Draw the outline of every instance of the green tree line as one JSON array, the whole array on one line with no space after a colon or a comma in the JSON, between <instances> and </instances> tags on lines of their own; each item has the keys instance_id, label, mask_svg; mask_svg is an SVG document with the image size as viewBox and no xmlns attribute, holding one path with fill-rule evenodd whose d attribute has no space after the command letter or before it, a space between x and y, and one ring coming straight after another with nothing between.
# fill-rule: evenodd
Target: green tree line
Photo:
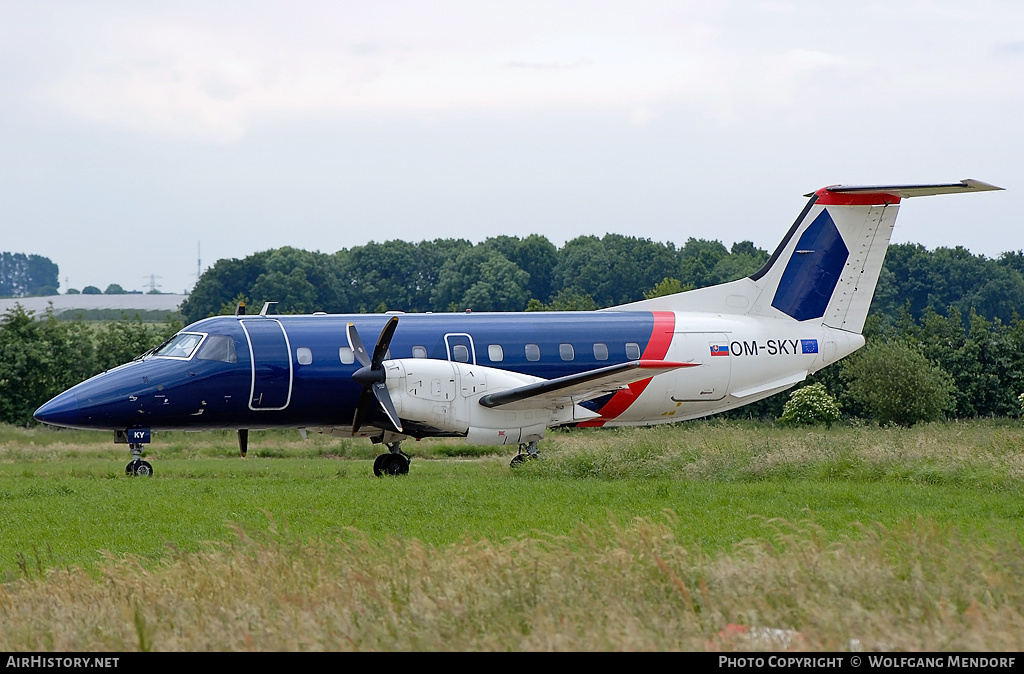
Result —
<instances>
[{"instance_id":1,"label":"green tree line","mask_svg":"<svg viewBox=\"0 0 1024 674\"><path fill-rule=\"evenodd\" d=\"M188 322L234 309L240 298L260 307L264 301L278 301L277 311L303 314L318 310L333 313L353 313L398 310L409 312L478 310L499 311L595 309L638 300L668 278L694 288L720 283L754 273L769 256L750 242L739 242L730 249L718 242L690 238L682 248L637 237L609 234L603 237L581 236L558 248L542 235L494 237L476 245L461 239L438 239L413 243L396 240L369 244L328 254L286 247L257 253L243 259L222 259L203 274L181 310Z\"/></svg>"},{"instance_id":2,"label":"green tree line","mask_svg":"<svg viewBox=\"0 0 1024 674\"><path fill-rule=\"evenodd\" d=\"M44 256L17 253L3 252L0 255L0 297L14 297L45 296L57 294L58 284L58 266Z\"/></svg>"}]
</instances>

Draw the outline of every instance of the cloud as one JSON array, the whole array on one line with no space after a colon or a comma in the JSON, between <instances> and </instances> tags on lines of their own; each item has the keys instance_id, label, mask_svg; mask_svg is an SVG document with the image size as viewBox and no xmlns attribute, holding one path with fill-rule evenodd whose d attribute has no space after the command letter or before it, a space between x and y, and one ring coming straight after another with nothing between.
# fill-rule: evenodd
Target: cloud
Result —
<instances>
[{"instance_id":1,"label":"cloud","mask_svg":"<svg viewBox=\"0 0 1024 674\"><path fill-rule=\"evenodd\" d=\"M563 63L551 62L545 63L533 62L513 61L503 65L507 68L516 68L546 70L564 70L590 66L594 65L593 61L586 58L578 58L575 62L569 63Z\"/></svg>"},{"instance_id":2,"label":"cloud","mask_svg":"<svg viewBox=\"0 0 1024 674\"><path fill-rule=\"evenodd\" d=\"M601 29L569 37L559 32L502 37L487 45L477 38L467 41L386 36L355 40L344 30L334 40L299 43L259 25L224 36L212 26L137 17L96 26L93 37L71 56L65 66L34 86L34 98L77 118L145 133L226 142L237 140L262 119L286 116L428 112L585 109L597 105L629 109L671 94L692 80L693 47L682 49L637 35L612 37Z\"/></svg>"},{"instance_id":3,"label":"cloud","mask_svg":"<svg viewBox=\"0 0 1024 674\"><path fill-rule=\"evenodd\" d=\"M995 47L995 52L1000 55L1020 56L1024 55L1024 41L1017 41L1013 42L998 44Z\"/></svg>"},{"instance_id":4,"label":"cloud","mask_svg":"<svg viewBox=\"0 0 1024 674\"><path fill-rule=\"evenodd\" d=\"M265 120L347 116L528 113L546 115L612 113L627 123L644 125L678 111L729 124L745 118L792 119L828 115L862 105L883 105L879 88L899 88L901 97L925 97L960 86L978 91L1006 83L1005 72L990 68L982 78L969 36L938 51L922 49L910 26L918 15L873 9L844 14L845 30L834 32L820 4L766 2L738 8L725 3L673 2L523 3L440 4L398 3L380 7L357 3L266 4L248 12L249 5L188 5L160 10L131 8L79 14L72 22L33 16L44 38L41 43L19 42L17 58L46 64L32 88L32 99L74 118L144 134L219 143L236 141ZM970 28L961 17L935 12L927 18L948 30ZM1005 39L992 49L1005 54L1019 54L1020 43Z\"/></svg>"}]
</instances>

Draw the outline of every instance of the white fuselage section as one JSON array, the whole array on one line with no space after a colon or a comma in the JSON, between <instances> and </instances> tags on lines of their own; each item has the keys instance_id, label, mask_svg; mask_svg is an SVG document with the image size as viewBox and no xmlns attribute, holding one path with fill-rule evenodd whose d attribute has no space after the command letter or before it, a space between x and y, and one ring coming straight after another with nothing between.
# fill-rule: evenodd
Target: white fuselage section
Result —
<instances>
[{"instance_id":1,"label":"white fuselage section","mask_svg":"<svg viewBox=\"0 0 1024 674\"><path fill-rule=\"evenodd\" d=\"M805 324L772 318L676 312L672 341L664 360L700 364L696 367L681 369L654 377L618 416L603 425L645 425L698 418L744 405L792 387L810 374L859 349L865 342L863 336L809 322Z\"/></svg>"}]
</instances>

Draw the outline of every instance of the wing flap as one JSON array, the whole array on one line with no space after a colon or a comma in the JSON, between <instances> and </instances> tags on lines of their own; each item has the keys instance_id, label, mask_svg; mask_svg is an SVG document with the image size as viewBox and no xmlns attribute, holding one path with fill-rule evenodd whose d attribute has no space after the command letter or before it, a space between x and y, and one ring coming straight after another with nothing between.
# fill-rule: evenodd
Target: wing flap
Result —
<instances>
[{"instance_id":1,"label":"wing flap","mask_svg":"<svg viewBox=\"0 0 1024 674\"><path fill-rule=\"evenodd\" d=\"M478 401L482 406L492 408L501 406L511 409L535 409L552 403L569 401L577 403L614 391L631 383L681 368L698 366L700 364L653 360L636 360L608 366L593 370L534 383L482 396Z\"/></svg>"}]
</instances>

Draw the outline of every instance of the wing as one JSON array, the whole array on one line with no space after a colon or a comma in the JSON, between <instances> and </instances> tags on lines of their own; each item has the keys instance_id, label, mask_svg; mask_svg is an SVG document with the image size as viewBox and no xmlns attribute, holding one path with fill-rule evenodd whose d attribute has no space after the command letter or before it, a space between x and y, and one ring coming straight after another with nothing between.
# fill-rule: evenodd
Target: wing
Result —
<instances>
[{"instance_id":1,"label":"wing","mask_svg":"<svg viewBox=\"0 0 1024 674\"><path fill-rule=\"evenodd\" d=\"M479 403L487 408L502 407L509 409L534 409L556 403L570 402L574 404L612 392L631 383L680 368L698 366L700 363L686 363L652 360L637 360L529 384L485 395L479 399Z\"/></svg>"}]
</instances>

